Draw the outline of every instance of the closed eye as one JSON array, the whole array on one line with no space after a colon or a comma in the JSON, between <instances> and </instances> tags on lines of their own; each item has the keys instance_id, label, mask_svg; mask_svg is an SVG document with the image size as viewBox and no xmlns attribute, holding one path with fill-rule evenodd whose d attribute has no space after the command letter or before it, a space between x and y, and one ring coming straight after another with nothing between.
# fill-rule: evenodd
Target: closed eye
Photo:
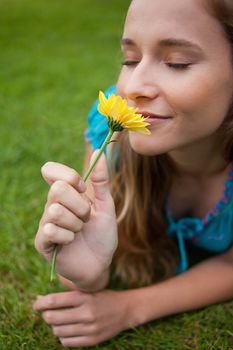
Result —
<instances>
[{"instance_id":1,"label":"closed eye","mask_svg":"<svg viewBox=\"0 0 233 350\"><path fill-rule=\"evenodd\" d=\"M191 63L172 63L166 62L166 65L170 68L180 70L184 70L190 67L191 65Z\"/></svg>"},{"instance_id":2,"label":"closed eye","mask_svg":"<svg viewBox=\"0 0 233 350\"><path fill-rule=\"evenodd\" d=\"M135 65L139 63L138 61L124 61L123 60L122 65L129 66L131 66Z\"/></svg>"}]
</instances>

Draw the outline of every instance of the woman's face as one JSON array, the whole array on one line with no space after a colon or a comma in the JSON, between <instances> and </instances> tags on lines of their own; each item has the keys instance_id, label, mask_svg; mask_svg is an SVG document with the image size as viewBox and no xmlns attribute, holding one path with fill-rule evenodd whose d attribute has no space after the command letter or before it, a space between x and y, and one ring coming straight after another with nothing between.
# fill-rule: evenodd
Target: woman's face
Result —
<instances>
[{"instance_id":1,"label":"woman's face","mask_svg":"<svg viewBox=\"0 0 233 350\"><path fill-rule=\"evenodd\" d=\"M233 82L233 70L231 58L231 48L218 21L205 9L204 0L134 0L131 5L127 16L122 41L122 47L124 58L124 63L118 80L118 93L127 99L130 105L138 108L138 112L149 117L151 135L147 136L136 133L130 131L130 142L133 149L140 154L152 155L174 151L197 145L202 140L212 142L229 109L232 100Z\"/></svg>"}]
</instances>

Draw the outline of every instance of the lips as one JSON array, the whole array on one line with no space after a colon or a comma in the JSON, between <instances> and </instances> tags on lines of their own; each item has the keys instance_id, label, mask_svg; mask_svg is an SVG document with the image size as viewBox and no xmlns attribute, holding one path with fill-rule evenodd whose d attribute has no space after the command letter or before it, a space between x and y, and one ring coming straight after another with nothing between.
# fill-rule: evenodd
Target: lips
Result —
<instances>
[{"instance_id":1,"label":"lips","mask_svg":"<svg viewBox=\"0 0 233 350\"><path fill-rule=\"evenodd\" d=\"M145 116L143 117L147 118L147 121L154 120L163 120L170 119L173 117L169 116L162 115L160 114L156 114L148 112L142 111L137 112L143 115L141 116Z\"/></svg>"}]
</instances>

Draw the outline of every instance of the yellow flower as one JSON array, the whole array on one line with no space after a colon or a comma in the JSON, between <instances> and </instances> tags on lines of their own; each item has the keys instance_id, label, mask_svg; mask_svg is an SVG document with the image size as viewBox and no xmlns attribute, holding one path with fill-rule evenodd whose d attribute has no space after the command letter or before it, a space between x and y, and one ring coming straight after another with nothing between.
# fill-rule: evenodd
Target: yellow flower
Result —
<instances>
[{"instance_id":1,"label":"yellow flower","mask_svg":"<svg viewBox=\"0 0 233 350\"><path fill-rule=\"evenodd\" d=\"M144 121L147 119L140 114L137 114L137 108L129 107L126 100L119 96L112 94L107 98L101 90L99 93L99 98L100 102L98 106L98 111L109 119L108 124L109 128L114 131L122 131L123 129L127 129L131 131L139 132L140 133L149 135L150 131L145 127L151 124Z\"/></svg>"}]
</instances>

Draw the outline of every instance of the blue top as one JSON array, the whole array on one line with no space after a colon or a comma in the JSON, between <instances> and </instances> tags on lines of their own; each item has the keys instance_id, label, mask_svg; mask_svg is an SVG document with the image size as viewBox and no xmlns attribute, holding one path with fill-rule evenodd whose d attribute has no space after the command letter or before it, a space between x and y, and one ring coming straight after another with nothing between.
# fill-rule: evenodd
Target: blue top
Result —
<instances>
[{"instance_id":1,"label":"blue top","mask_svg":"<svg viewBox=\"0 0 233 350\"><path fill-rule=\"evenodd\" d=\"M222 199L216 203L215 207L203 218L186 217L178 220L174 220L168 204L166 207L167 227L167 234L171 237L176 237L177 239L180 253L180 262L176 272L180 273L186 271L188 267L187 253L186 252L185 241L189 241L195 246L214 253L221 253L229 249L232 244L233 246L233 166L229 173L228 178L225 183L225 187ZM100 114L97 109L98 100L93 106L88 115L88 128L86 132L86 139L90 142L93 149L99 148L102 144L108 132L107 118ZM116 93L116 87L114 86L104 92L107 96L112 93Z\"/></svg>"}]
</instances>

